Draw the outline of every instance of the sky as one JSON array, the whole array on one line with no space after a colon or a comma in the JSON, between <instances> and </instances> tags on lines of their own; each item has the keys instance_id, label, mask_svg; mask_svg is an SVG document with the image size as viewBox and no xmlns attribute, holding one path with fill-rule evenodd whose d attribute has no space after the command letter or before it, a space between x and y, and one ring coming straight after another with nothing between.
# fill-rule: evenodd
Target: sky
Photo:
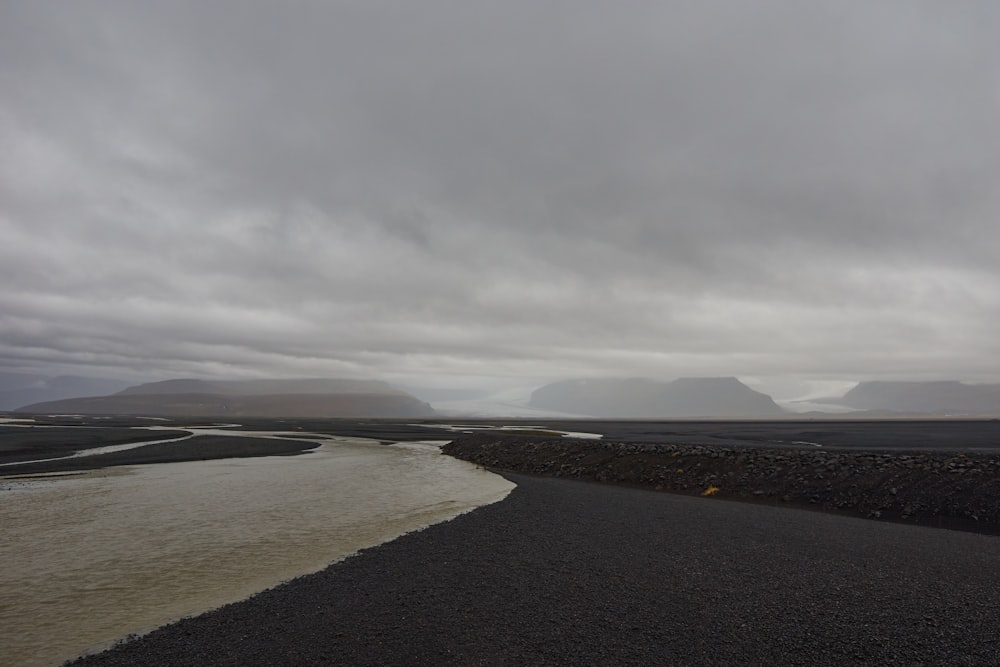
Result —
<instances>
[{"instance_id":1,"label":"sky","mask_svg":"<svg viewBox=\"0 0 1000 667\"><path fill-rule=\"evenodd\" d=\"M820 384L872 379L1000 381L1000 3L904 0L606 1L516 0L200 1L0 0L0 371L73 374L141 380L181 377L365 377L440 387L508 387L576 377L736 376L786 395Z\"/></svg>"}]
</instances>

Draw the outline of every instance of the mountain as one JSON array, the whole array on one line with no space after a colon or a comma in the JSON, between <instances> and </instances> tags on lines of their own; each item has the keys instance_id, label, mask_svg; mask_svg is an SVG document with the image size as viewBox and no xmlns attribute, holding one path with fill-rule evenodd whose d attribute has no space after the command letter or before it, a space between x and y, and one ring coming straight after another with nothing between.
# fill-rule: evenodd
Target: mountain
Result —
<instances>
[{"instance_id":1,"label":"mountain","mask_svg":"<svg viewBox=\"0 0 1000 667\"><path fill-rule=\"evenodd\" d=\"M100 395L118 391L127 386L126 382L102 378L75 376L65 376L49 377L38 375L14 373L0 373L0 410L13 410L22 405L33 403L85 396Z\"/></svg>"},{"instance_id":2,"label":"mountain","mask_svg":"<svg viewBox=\"0 0 1000 667\"><path fill-rule=\"evenodd\" d=\"M910 382L904 381L869 381L860 383L838 399L826 399L855 409L945 415L1000 415L1000 385L995 384L973 385L955 381Z\"/></svg>"},{"instance_id":3,"label":"mountain","mask_svg":"<svg viewBox=\"0 0 1000 667\"><path fill-rule=\"evenodd\" d=\"M307 379L274 379L223 381L210 381L194 379L178 379L148 383L129 387L117 393L121 396L139 395L212 394L242 396L320 394L388 394L401 395L406 393L383 382L371 380L328 378L311 378Z\"/></svg>"},{"instance_id":4,"label":"mountain","mask_svg":"<svg viewBox=\"0 0 1000 667\"><path fill-rule=\"evenodd\" d=\"M144 384L126 388L116 394L37 403L18 408L17 412L89 414L159 415L197 417L279 417L302 418L347 417L423 417L435 414L431 406L383 382L367 380L325 379L216 381L180 379Z\"/></svg>"},{"instance_id":5,"label":"mountain","mask_svg":"<svg viewBox=\"0 0 1000 667\"><path fill-rule=\"evenodd\" d=\"M543 386L533 392L529 405L535 408L607 418L663 419L676 418L763 418L783 416L787 413L765 394L752 390L734 377L723 378L681 378L667 383L644 378L567 380Z\"/></svg>"}]
</instances>

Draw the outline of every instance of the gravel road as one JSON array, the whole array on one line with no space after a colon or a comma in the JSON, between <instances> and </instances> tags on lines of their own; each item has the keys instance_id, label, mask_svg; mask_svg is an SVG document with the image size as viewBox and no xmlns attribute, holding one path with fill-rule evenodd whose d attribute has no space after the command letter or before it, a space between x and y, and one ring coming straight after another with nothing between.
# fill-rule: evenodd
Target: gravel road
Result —
<instances>
[{"instance_id":1,"label":"gravel road","mask_svg":"<svg viewBox=\"0 0 1000 667\"><path fill-rule=\"evenodd\" d=\"M518 486L506 500L399 539L244 601L167 627L105 653L78 661L78 665L566 665L570 664L663 665L802 665L903 664L996 665L1000 656L1000 538L707 498L695 498L598 484L510 475Z\"/></svg>"}]
</instances>

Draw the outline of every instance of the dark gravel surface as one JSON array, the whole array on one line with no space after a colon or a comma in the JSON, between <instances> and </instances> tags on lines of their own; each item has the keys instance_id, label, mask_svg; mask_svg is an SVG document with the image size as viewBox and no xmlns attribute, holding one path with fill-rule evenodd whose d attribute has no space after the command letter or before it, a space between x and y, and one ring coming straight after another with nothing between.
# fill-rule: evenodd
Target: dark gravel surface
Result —
<instances>
[{"instance_id":1,"label":"dark gravel surface","mask_svg":"<svg viewBox=\"0 0 1000 667\"><path fill-rule=\"evenodd\" d=\"M177 442L151 444L120 451L75 458L66 458L0 467L0 475L10 476L57 472L89 470L118 466L139 465L188 461L265 456L294 455L317 447L317 443L282 439L205 435L199 435ZM168 434L162 437L172 437Z\"/></svg>"},{"instance_id":2,"label":"dark gravel surface","mask_svg":"<svg viewBox=\"0 0 1000 667\"><path fill-rule=\"evenodd\" d=\"M768 449L760 447L688 445L540 438L485 433L459 437L443 447L445 453L483 466L514 472L645 487L655 490L809 508L866 517L1000 534L1000 452L972 450L968 453L951 450L806 449Z\"/></svg>"},{"instance_id":3,"label":"dark gravel surface","mask_svg":"<svg viewBox=\"0 0 1000 667\"><path fill-rule=\"evenodd\" d=\"M550 428L572 431L589 431L603 434L605 440L635 443L809 449L818 446L828 449L930 450L937 451L1000 451L1000 419L847 419L790 418L782 420L737 421L733 420L641 421L548 421L539 423Z\"/></svg>"},{"instance_id":4,"label":"dark gravel surface","mask_svg":"<svg viewBox=\"0 0 1000 667\"><path fill-rule=\"evenodd\" d=\"M706 498L696 498L580 482L509 475L519 486L506 500L402 538L237 604L168 626L103 654L79 660L78 665L514 665L575 664L694 665L1000 664L1000 538Z\"/></svg>"},{"instance_id":5,"label":"dark gravel surface","mask_svg":"<svg viewBox=\"0 0 1000 667\"><path fill-rule=\"evenodd\" d=\"M28 428L0 425L0 463L12 462L51 457L66 456L83 449L179 437L186 435L185 431L154 431L125 428L99 427L58 427Z\"/></svg>"}]
</instances>

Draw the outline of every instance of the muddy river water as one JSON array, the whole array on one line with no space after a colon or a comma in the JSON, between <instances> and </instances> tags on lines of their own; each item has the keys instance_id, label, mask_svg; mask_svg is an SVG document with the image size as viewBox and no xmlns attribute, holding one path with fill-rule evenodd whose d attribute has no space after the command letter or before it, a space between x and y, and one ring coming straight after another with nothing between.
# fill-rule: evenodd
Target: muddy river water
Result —
<instances>
[{"instance_id":1,"label":"muddy river water","mask_svg":"<svg viewBox=\"0 0 1000 667\"><path fill-rule=\"evenodd\" d=\"M441 454L434 443L409 443L386 446L360 439L338 438L305 455L137 466L4 484L0 478L0 665L55 665L82 653L100 649L132 633L142 633L170 621L235 601L294 577L317 570L356 551L504 498L513 486L502 478Z\"/></svg>"}]
</instances>

